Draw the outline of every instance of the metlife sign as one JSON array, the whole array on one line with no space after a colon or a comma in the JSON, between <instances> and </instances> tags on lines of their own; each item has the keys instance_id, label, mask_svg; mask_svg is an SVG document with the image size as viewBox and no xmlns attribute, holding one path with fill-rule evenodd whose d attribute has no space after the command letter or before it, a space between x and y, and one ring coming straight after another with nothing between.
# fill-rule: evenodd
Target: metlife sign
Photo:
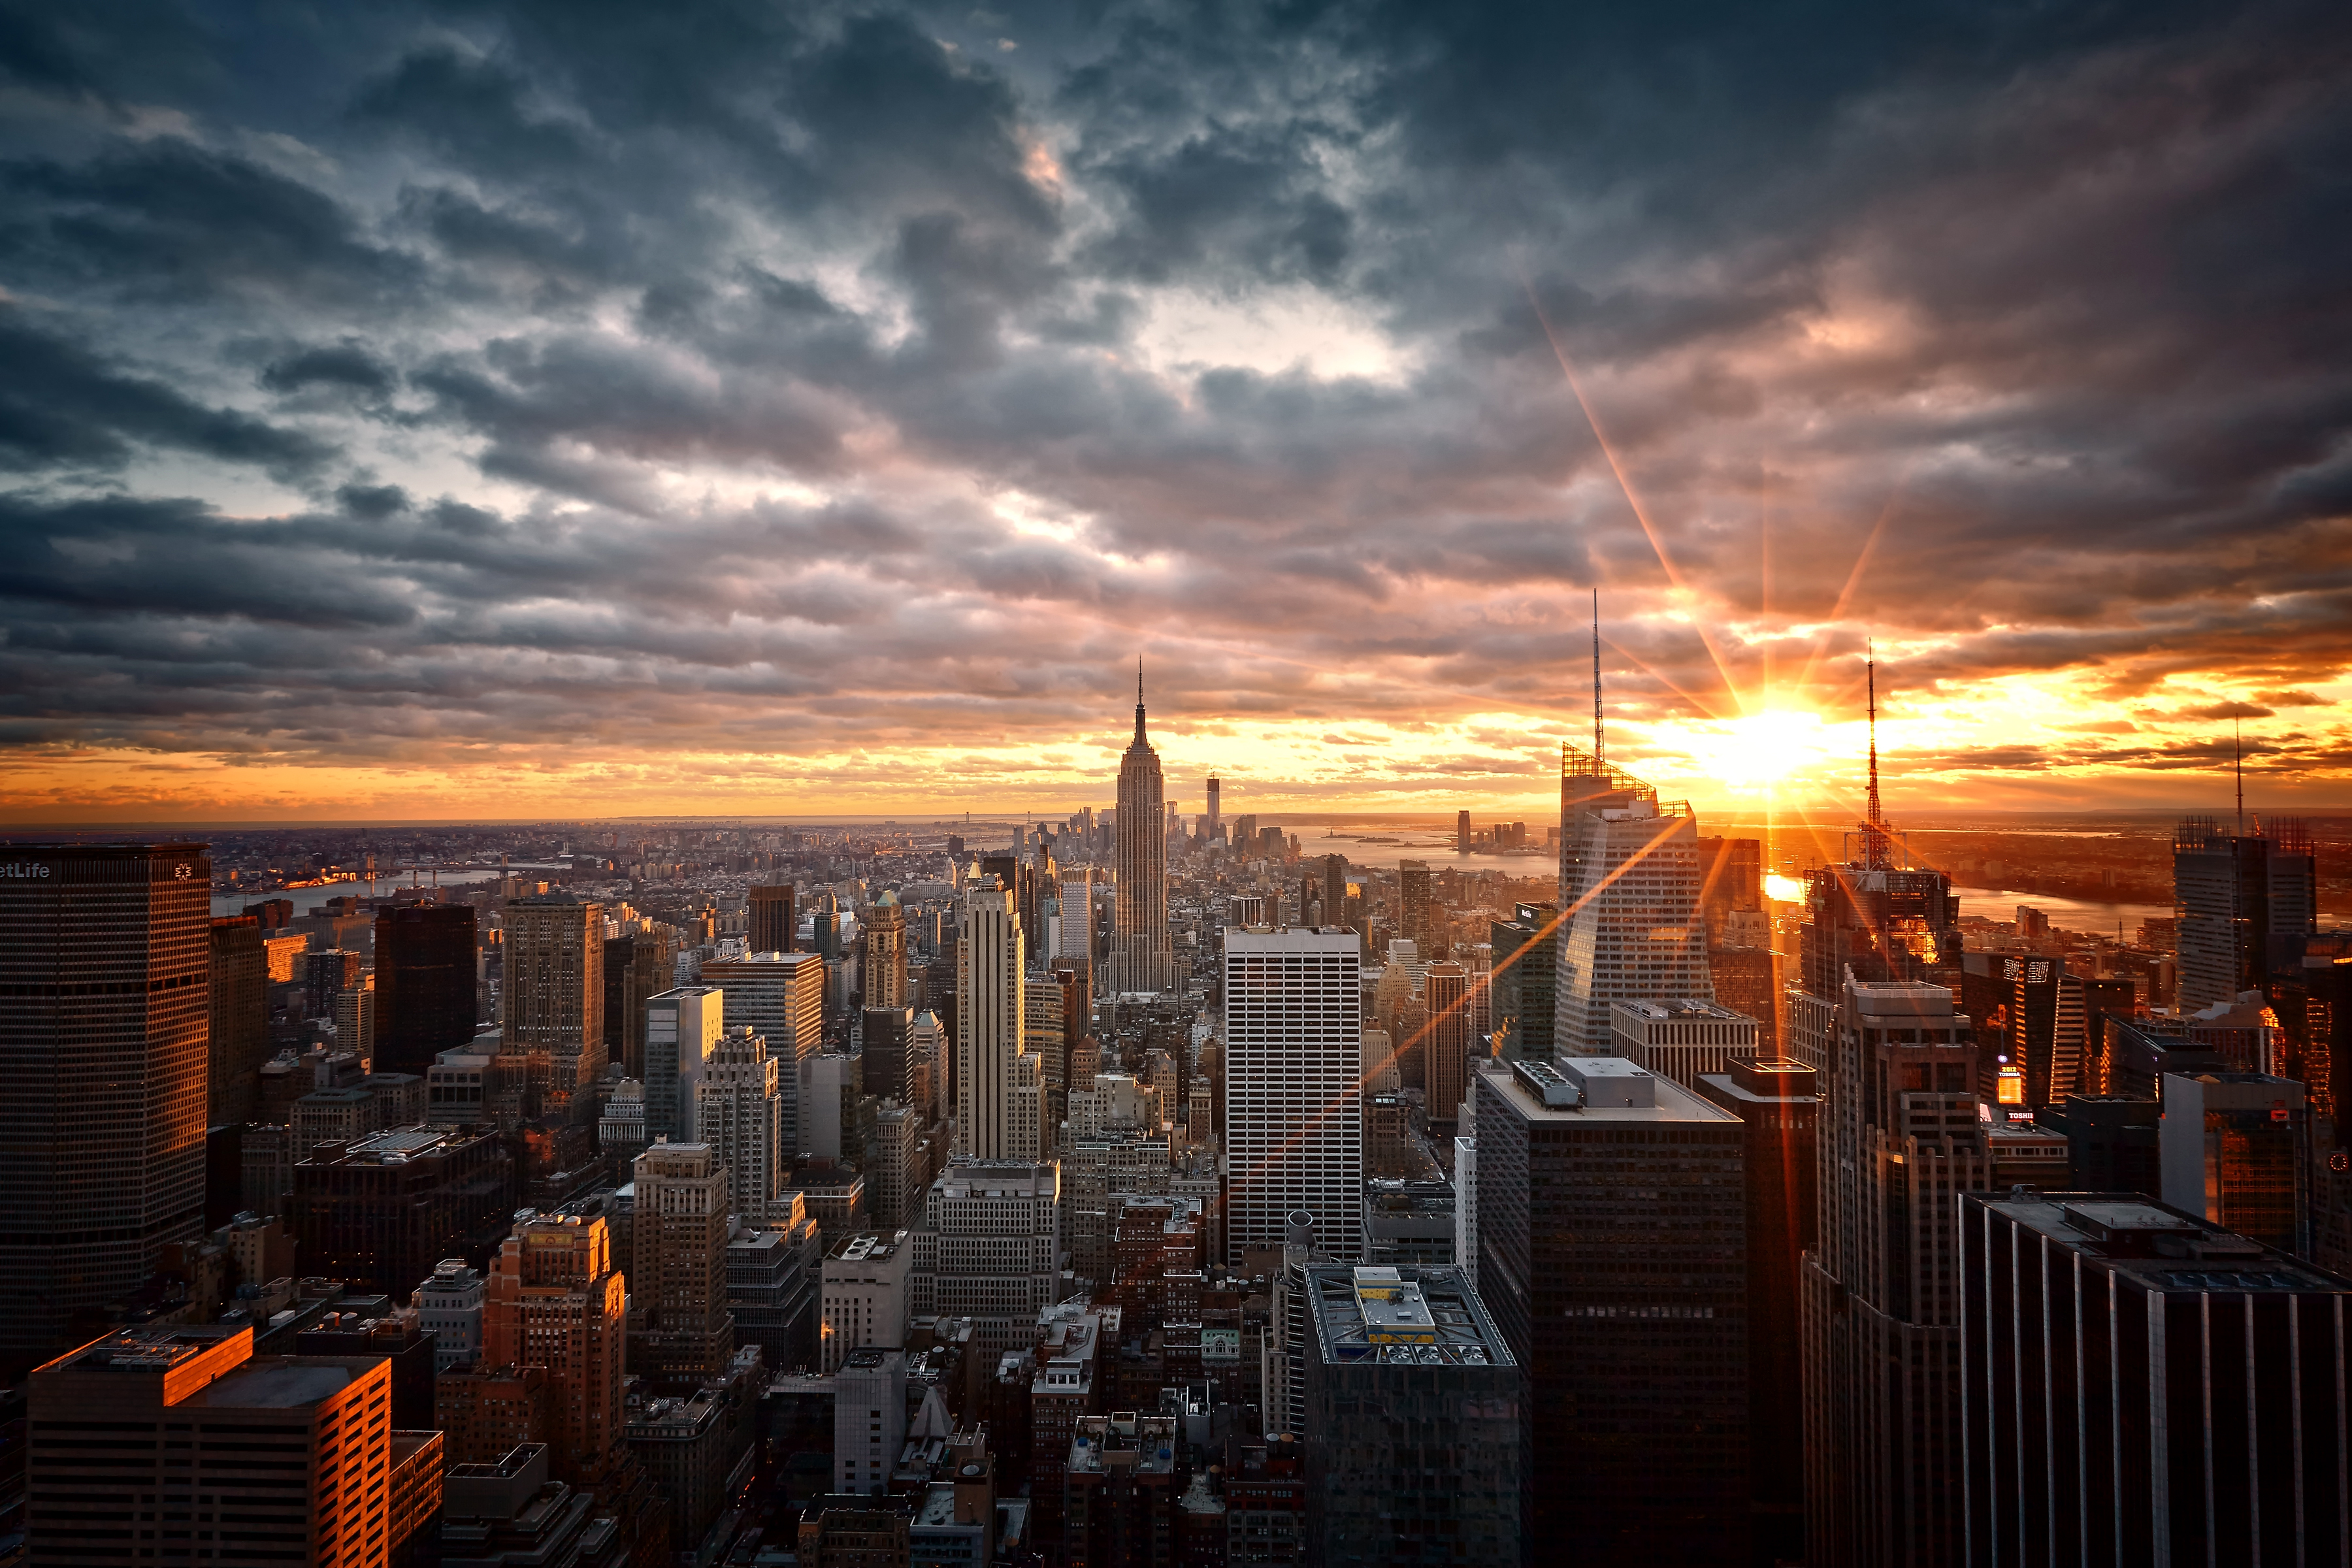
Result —
<instances>
[{"instance_id":1,"label":"metlife sign","mask_svg":"<svg viewBox=\"0 0 2352 1568\"><path fill-rule=\"evenodd\" d=\"M52 876L54 868L46 863L24 861L0 862L0 879L46 879Z\"/></svg>"}]
</instances>

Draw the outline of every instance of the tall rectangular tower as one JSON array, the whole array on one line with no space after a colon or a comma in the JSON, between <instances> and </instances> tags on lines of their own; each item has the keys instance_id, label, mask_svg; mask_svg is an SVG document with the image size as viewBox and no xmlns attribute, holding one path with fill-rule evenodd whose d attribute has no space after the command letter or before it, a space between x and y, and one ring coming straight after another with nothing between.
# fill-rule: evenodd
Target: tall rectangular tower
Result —
<instances>
[{"instance_id":1,"label":"tall rectangular tower","mask_svg":"<svg viewBox=\"0 0 2352 1568\"><path fill-rule=\"evenodd\" d=\"M0 1225L0 1375L16 1375L68 1343L79 1319L123 1298L153 1270L164 1243L196 1240L202 1230L210 1009L209 859L202 844L16 847L0 852L0 1190L8 1199Z\"/></svg>"},{"instance_id":2,"label":"tall rectangular tower","mask_svg":"<svg viewBox=\"0 0 2352 1568\"><path fill-rule=\"evenodd\" d=\"M1490 1003L1497 1053L1512 1059L1551 1060L1555 1047L1554 1008L1559 924L1557 907L1548 903L1516 905L1513 919L1490 922L1491 965Z\"/></svg>"},{"instance_id":3,"label":"tall rectangular tower","mask_svg":"<svg viewBox=\"0 0 2352 1568\"><path fill-rule=\"evenodd\" d=\"M467 905L414 904L379 910L375 921L376 1026L375 1071L425 1075L439 1052L468 1046L476 1033L476 912ZM601 931L593 931L588 941L601 943Z\"/></svg>"},{"instance_id":4,"label":"tall rectangular tower","mask_svg":"<svg viewBox=\"0 0 2352 1568\"><path fill-rule=\"evenodd\" d=\"M604 1218L543 1215L520 1221L492 1259L482 1306L482 1368L533 1365L546 1368L556 1440L550 1445L557 1475L573 1486L592 1486L602 1479L624 1442L624 1371L628 1285L614 1265Z\"/></svg>"},{"instance_id":5,"label":"tall rectangular tower","mask_svg":"<svg viewBox=\"0 0 2352 1568\"><path fill-rule=\"evenodd\" d=\"M563 1104L574 1091L593 1087L604 1072L603 906L563 892L509 900L503 909L506 950L502 1050L508 1053L546 1053L551 1062L550 1097Z\"/></svg>"},{"instance_id":6,"label":"tall rectangular tower","mask_svg":"<svg viewBox=\"0 0 2352 1568\"><path fill-rule=\"evenodd\" d=\"M1024 980L1024 940L1012 889L984 887L966 893L959 929L958 968L958 1034L954 1043L957 1113L955 1152L959 1157L985 1160L1011 1158L1014 1059L1024 1052L1026 1002Z\"/></svg>"},{"instance_id":7,"label":"tall rectangular tower","mask_svg":"<svg viewBox=\"0 0 2352 1568\"><path fill-rule=\"evenodd\" d=\"M737 1026L720 1037L706 1061L696 1106L698 1141L710 1145L730 1173L731 1210L751 1225L765 1217L770 1201L778 1195L784 1155L781 1141L782 1124L778 1064L769 1056L764 1039L747 1026Z\"/></svg>"},{"instance_id":8,"label":"tall rectangular tower","mask_svg":"<svg viewBox=\"0 0 2352 1568\"><path fill-rule=\"evenodd\" d=\"M1951 1267L1957 1195L1992 1187L2000 1178L1978 1091L1974 1028L1947 987L1916 981L1855 979L1849 973L1831 1016L1821 1147L1822 1220L1819 1247L1806 1255L1801 1289L1809 1560L1830 1568L1956 1564L1962 1548L1958 1306Z\"/></svg>"},{"instance_id":9,"label":"tall rectangular tower","mask_svg":"<svg viewBox=\"0 0 2352 1568\"><path fill-rule=\"evenodd\" d=\"M2271 971L2273 943L2307 936L2316 930L2316 870L2311 844L2301 822L2276 822L2252 834L2223 832L2210 817L2189 817L2177 830L2174 846L2179 1006L2186 1014L2235 1000L2242 992L2261 987Z\"/></svg>"},{"instance_id":10,"label":"tall rectangular tower","mask_svg":"<svg viewBox=\"0 0 2352 1568\"><path fill-rule=\"evenodd\" d=\"M725 1028L726 995L717 985L669 988L652 996L645 1003L644 1053L645 1136L648 1140L665 1136L682 1142L694 1137L698 1122L696 1101L707 1063Z\"/></svg>"},{"instance_id":11,"label":"tall rectangular tower","mask_svg":"<svg viewBox=\"0 0 2352 1568\"><path fill-rule=\"evenodd\" d=\"M2132 1194L2025 1192L1960 1199L1957 1259L1967 1455L1966 1548L1969 1563L2323 1563L2352 1558L2345 1452L2352 1286L2249 1240Z\"/></svg>"},{"instance_id":12,"label":"tall rectangular tower","mask_svg":"<svg viewBox=\"0 0 2352 1568\"><path fill-rule=\"evenodd\" d=\"M826 966L821 955L812 952L754 951L740 959L709 962L702 966L702 980L726 989L729 1025L746 1025L765 1039L770 1055L778 1064L783 1139L794 1155L803 1150L804 1135L800 1096L807 1061L824 1048Z\"/></svg>"},{"instance_id":13,"label":"tall rectangular tower","mask_svg":"<svg viewBox=\"0 0 2352 1568\"><path fill-rule=\"evenodd\" d=\"M1534 1483L1526 1489L1529 1542L1570 1542L1574 1562L1595 1564L1724 1563L1745 1562L1749 1525L1743 1129L1734 1118L1619 1058L1581 1057L1549 1063L1483 1063L1475 1075L1477 1290L1527 1376L1524 1428Z\"/></svg>"},{"instance_id":14,"label":"tall rectangular tower","mask_svg":"<svg viewBox=\"0 0 2352 1568\"><path fill-rule=\"evenodd\" d=\"M631 1307L636 1324L630 1336L629 1365L653 1378L676 1381L723 1376L733 1352L733 1319L726 1297L726 1258L731 1195L729 1169L708 1143L656 1143L639 1155L632 1165L636 1195L632 1219L632 1267L628 1270Z\"/></svg>"},{"instance_id":15,"label":"tall rectangular tower","mask_svg":"<svg viewBox=\"0 0 2352 1568\"><path fill-rule=\"evenodd\" d=\"M796 932L795 893L793 884L788 883L751 887L748 891L749 950L755 952L788 952L793 950Z\"/></svg>"},{"instance_id":16,"label":"tall rectangular tower","mask_svg":"<svg viewBox=\"0 0 2352 1568\"><path fill-rule=\"evenodd\" d=\"M1661 802L1654 788L1604 762L1563 745L1559 907L1565 912L1557 960L1555 1039L1558 1054L1604 1056L1612 1049L1610 1008L1617 1001L1668 996L1714 1000L1699 906L1700 872L1696 818L1686 802Z\"/></svg>"},{"instance_id":17,"label":"tall rectangular tower","mask_svg":"<svg viewBox=\"0 0 2352 1568\"><path fill-rule=\"evenodd\" d=\"M208 1121L215 1125L256 1121L258 1114L258 1068L272 1054L269 1044L267 959L257 918L249 916L214 918L211 922L208 1079Z\"/></svg>"},{"instance_id":18,"label":"tall rectangular tower","mask_svg":"<svg viewBox=\"0 0 2352 1568\"><path fill-rule=\"evenodd\" d=\"M1237 1264L1244 1248L1281 1247L1288 1215L1304 1210L1337 1259L1352 1262L1361 1244L1363 1194L1360 942L1346 928L1229 929L1224 931L1225 1101L1222 1119L1227 1151L1227 1254Z\"/></svg>"}]
</instances>

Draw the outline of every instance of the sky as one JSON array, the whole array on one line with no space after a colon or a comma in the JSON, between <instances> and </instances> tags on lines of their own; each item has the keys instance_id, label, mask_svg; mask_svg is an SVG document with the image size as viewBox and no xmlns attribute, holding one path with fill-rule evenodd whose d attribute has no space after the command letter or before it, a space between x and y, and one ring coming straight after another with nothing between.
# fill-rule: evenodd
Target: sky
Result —
<instances>
[{"instance_id":1,"label":"sky","mask_svg":"<svg viewBox=\"0 0 2352 1568\"><path fill-rule=\"evenodd\" d=\"M1196 811L1212 772L1236 810L1543 810L1564 742L1590 745L1595 593L1610 758L1709 808L1851 809L1862 787L1869 658L1889 804L1918 810L2226 807L2236 746L2257 808L2352 807L2352 14L2338 5L2007 3L1742 5L471 4L0 4L0 821L33 823L1067 810L1110 801L1139 660L1171 798Z\"/></svg>"}]
</instances>

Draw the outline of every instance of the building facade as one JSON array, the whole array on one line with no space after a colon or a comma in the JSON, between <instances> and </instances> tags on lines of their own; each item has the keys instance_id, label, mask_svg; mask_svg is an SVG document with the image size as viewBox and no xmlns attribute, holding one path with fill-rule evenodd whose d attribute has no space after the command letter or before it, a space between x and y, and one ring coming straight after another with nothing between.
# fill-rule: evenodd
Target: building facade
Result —
<instances>
[{"instance_id":1,"label":"building facade","mask_svg":"<svg viewBox=\"0 0 2352 1568\"><path fill-rule=\"evenodd\" d=\"M1696 818L1686 802L1662 802L1654 788L1600 760L1563 745L1559 907L1564 911L1555 980L1555 1047L1559 1055L1605 1056L1612 1049L1610 1008L1615 1002L1667 996L1714 999L1699 905L1700 874Z\"/></svg>"},{"instance_id":2,"label":"building facade","mask_svg":"<svg viewBox=\"0 0 2352 1568\"><path fill-rule=\"evenodd\" d=\"M374 930L376 992L374 1069L424 1075L441 1051L466 1047L476 1035L478 986L475 911L468 906L416 903L378 910Z\"/></svg>"},{"instance_id":3,"label":"building facade","mask_svg":"<svg viewBox=\"0 0 2352 1568\"><path fill-rule=\"evenodd\" d=\"M1134 735L1122 758L1118 782L1114 839L1115 916L1106 991L1115 994L1166 989L1173 981L1168 911L1166 810L1160 760L1147 736L1141 679L1139 675Z\"/></svg>"},{"instance_id":4,"label":"building facade","mask_svg":"<svg viewBox=\"0 0 2352 1568\"><path fill-rule=\"evenodd\" d=\"M1238 1264L1244 1248L1281 1247L1289 1215L1304 1210L1338 1260L1353 1261L1362 1229L1363 1138L1360 945L1354 932L1342 929L1228 928L1224 933L1224 1103L1222 1118L1227 1159L1226 1260Z\"/></svg>"},{"instance_id":5,"label":"building facade","mask_svg":"<svg viewBox=\"0 0 2352 1568\"><path fill-rule=\"evenodd\" d=\"M604 1062L604 910L600 904L583 901L566 892L509 900L502 911L505 951L501 1049L508 1054L546 1054L550 1066L549 1096L556 1104L567 1104L572 1093L593 1085L602 1077Z\"/></svg>"},{"instance_id":6,"label":"building facade","mask_svg":"<svg viewBox=\"0 0 2352 1568\"><path fill-rule=\"evenodd\" d=\"M676 1381L719 1377L725 1373L733 1353L734 1326L727 1298L726 1263L731 1194L729 1169L706 1143L656 1143L637 1157L632 1167L635 1192L631 1221L630 1304L636 1323L630 1336L629 1362L633 1370L657 1380Z\"/></svg>"},{"instance_id":7,"label":"building facade","mask_svg":"<svg viewBox=\"0 0 2352 1568\"><path fill-rule=\"evenodd\" d=\"M210 1010L210 862L201 844L16 847L0 855L0 1187L10 1198L0 1229L0 1374L17 1373L65 1348L101 1308L126 1296L151 1274L165 1244L197 1240L203 1228Z\"/></svg>"},{"instance_id":8,"label":"building facade","mask_svg":"<svg viewBox=\"0 0 2352 1568\"><path fill-rule=\"evenodd\" d=\"M1024 1054L1026 994L1024 981L1025 942L1012 889L981 887L964 894L959 930L958 963L959 1034L955 1041L957 1103L955 1151L961 1158L993 1160L1013 1157L1015 1059Z\"/></svg>"}]
</instances>

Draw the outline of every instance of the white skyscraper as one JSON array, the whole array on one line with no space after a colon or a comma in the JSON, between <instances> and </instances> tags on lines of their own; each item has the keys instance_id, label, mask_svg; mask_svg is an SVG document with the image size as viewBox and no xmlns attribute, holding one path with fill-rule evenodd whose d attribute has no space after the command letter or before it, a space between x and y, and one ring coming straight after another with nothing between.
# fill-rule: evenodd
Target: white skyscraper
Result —
<instances>
[{"instance_id":1,"label":"white skyscraper","mask_svg":"<svg viewBox=\"0 0 2352 1568\"><path fill-rule=\"evenodd\" d=\"M1557 961L1554 1037L1559 1055L1606 1056L1612 1051L1611 1008L1615 1002L1664 998L1715 999L1698 904L1701 879L1696 816L1686 802L1661 802L1654 787L1586 752L1563 745L1559 902L1565 916Z\"/></svg>"},{"instance_id":2,"label":"white skyscraper","mask_svg":"<svg viewBox=\"0 0 2352 1568\"><path fill-rule=\"evenodd\" d=\"M664 1137L681 1142L694 1140L698 1120L696 1100L709 1057L723 1032L724 994L718 987L705 985L677 987L646 999L644 1094L645 1138L649 1142Z\"/></svg>"},{"instance_id":3,"label":"white skyscraper","mask_svg":"<svg viewBox=\"0 0 2352 1568\"><path fill-rule=\"evenodd\" d=\"M790 1151L804 1147L800 1110L802 1065L822 1048L827 966L821 953L797 952L753 952L740 958L711 961L703 964L703 981L726 989L729 1023L748 1026L766 1041L769 1055L777 1062L782 1106L781 1116L782 1143Z\"/></svg>"},{"instance_id":4,"label":"white skyscraper","mask_svg":"<svg viewBox=\"0 0 2352 1568\"><path fill-rule=\"evenodd\" d=\"M1013 1158L1014 1061L1023 1053L1025 1010L1024 982L1024 945L1013 891L999 888L981 888L966 892L959 928L956 1062L957 1101L954 1153L961 1158L992 1160Z\"/></svg>"},{"instance_id":5,"label":"white skyscraper","mask_svg":"<svg viewBox=\"0 0 2352 1568\"><path fill-rule=\"evenodd\" d=\"M777 1193L782 1158L781 1115L783 1103L777 1063L769 1056L764 1039L741 1025L721 1036L706 1059L697 1105L699 1141L710 1145L730 1171L733 1212L741 1216L763 1216Z\"/></svg>"},{"instance_id":6,"label":"white skyscraper","mask_svg":"<svg viewBox=\"0 0 2352 1568\"><path fill-rule=\"evenodd\" d=\"M1225 1083L1224 1126L1228 1161L1227 1254L1237 1264L1245 1247L1281 1247L1287 1216L1298 1210L1312 1215L1318 1239L1342 1261L1354 1259L1361 1241L1363 1191L1360 942L1351 930L1329 927L1253 931L1229 927L1224 933Z\"/></svg>"},{"instance_id":7,"label":"white skyscraper","mask_svg":"<svg viewBox=\"0 0 2352 1568\"><path fill-rule=\"evenodd\" d=\"M1092 962L1093 906L1097 875L1092 868L1065 868L1059 877L1059 929L1054 956L1084 963Z\"/></svg>"}]
</instances>

